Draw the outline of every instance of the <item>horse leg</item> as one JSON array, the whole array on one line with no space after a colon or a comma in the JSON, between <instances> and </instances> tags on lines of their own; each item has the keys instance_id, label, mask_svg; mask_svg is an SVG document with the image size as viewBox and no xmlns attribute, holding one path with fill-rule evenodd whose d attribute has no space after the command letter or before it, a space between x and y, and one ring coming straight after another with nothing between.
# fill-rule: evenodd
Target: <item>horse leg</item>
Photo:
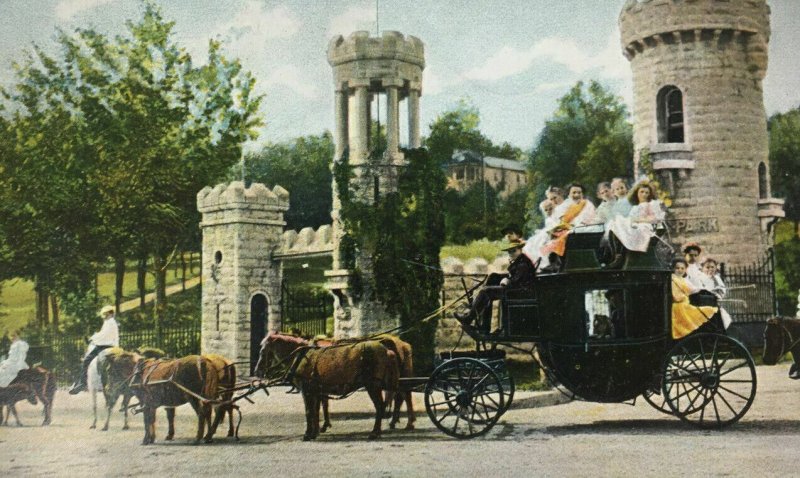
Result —
<instances>
[{"instance_id":1,"label":"horse leg","mask_svg":"<svg viewBox=\"0 0 800 478\"><path fill-rule=\"evenodd\" d=\"M96 428L97 418L97 391L93 389L91 392L92 398L93 417L93 421L90 427L90 429L94 429Z\"/></svg>"},{"instance_id":2,"label":"horse leg","mask_svg":"<svg viewBox=\"0 0 800 478\"><path fill-rule=\"evenodd\" d=\"M198 423L196 437L194 443L199 444L203 436L205 430L206 418L204 414L202 409L203 405L196 399L191 399L190 403L196 414L198 419Z\"/></svg>"},{"instance_id":3,"label":"horse leg","mask_svg":"<svg viewBox=\"0 0 800 478\"><path fill-rule=\"evenodd\" d=\"M154 438L155 428L154 424L155 420L155 410L151 407L146 406L143 411L144 431L144 437L141 445L148 445L154 442Z\"/></svg>"},{"instance_id":4,"label":"horse leg","mask_svg":"<svg viewBox=\"0 0 800 478\"><path fill-rule=\"evenodd\" d=\"M113 407L116 401L116 397L114 398L110 397L104 393L106 409L106 420L104 425L101 431L106 431L109 429L110 417L111 416ZM127 414L126 416L126 423L127 421Z\"/></svg>"},{"instance_id":5,"label":"horse leg","mask_svg":"<svg viewBox=\"0 0 800 478\"><path fill-rule=\"evenodd\" d=\"M122 429L127 431L129 428L128 420L129 412L128 414L129 407L129 403L132 395L128 393L124 393L123 395L121 408L123 413L124 423ZM110 415L110 408L109 413ZM116 400L113 401L116 402Z\"/></svg>"},{"instance_id":6,"label":"horse leg","mask_svg":"<svg viewBox=\"0 0 800 478\"><path fill-rule=\"evenodd\" d=\"M230 405L226 407L229 419L229 428L227 436L230 437L234 437L235 435L235 430L233 412L233 405ZM233 397L228 397L228 401L229 400Z\"/></svg>"},{"instance_id":7,"label":"horse leg","mask_svg":"<svg viewBox=\"0 0 800 478\"><path fill-rule=\"evenodd\" d=\"M43 411L44 419L42 426L50 425L51 421L52 407L56 389L56 384L52 376L48 376L45 380L45 384L42 389L42 397L40 397L44 407Z\"/></svg>"},{"instance_id":8,"label":"horse leg","mask_svg":"<svg viewBox=\"0 0 800 478\"><path fill-rule=\"evenodd\" d=\"M328 397L321 397L320 399L323 416L323 424L320 429L320 433L323 433L333 426L330 421L329 412L329 401Z\"/></svg>"},{"instance_id":9,"label":"horse leg","mask_svg":"<svg viewBox=\"0 0 800 478\"><path fill-rule=\"evenodd\" d=\"M379 438L381 434L381 423L385 409L385 403L381 388L377 385L371 385L366 388L376 410L374 427L369 436L370 440Z\"/></svg>"},{"instance_id":10,"label":"horse leg","mask_svg":"<svg viewBox=\"0 0 800 478\"><path fill-rule=\"evenodd\" d=\"M416 419L414 410L413 405L413 399L412 392L409 390L401 393L405 395L405 399L408 419L407 420L406 430L415 430L415 423ZM398 396L402 401L402 394ZM399 413L399 402L398 404L398 415Z\"/></svg>"},{"instance_id":11,"label":"horse leg","mask_svg":"<svg viewBox=\"0 0 800 478\"><path fill-rule=\"evenodd\" d=\"M18 427L22 427L23 425L20 421L17 412L14 402L8 405L9 411L11 413L12 413L15 419L16 423Z\"/></svg>"},{"instance_id":12,"label":"horse leg","mask_svg":"<svg viewBox=\"0 0 800 478\"><path fill-rule=\"evenodd\" d=\"M166 441L169 441L173 440L175 432L174 426L175 416L175 408L165 408L166 415L168 422L168 433L165 438Z\"/></svg>"},{"instance_id":13,"label":"horse leg","mask_svg":"<svg viewBox=\"0 0 800 478\"><path fill-rule=\"evenodd\" d=\"M309 441L314 439L312 413L316 414L318 419L318 411L314 404L314 397L305 387L301 389L302 397L303 395L306 419L306 430L302 441Z\"/></svg>"},{"instance_id":14,"label":"horse leg","mask_svg":"<svg viewBox=\"0 0 800 478\"><path fill-rule=\"evenodd\" d=\"M224 415L224 409L217 412L217 416L220 420L214 420L214 424L212 427L211 422L212 412L214 411L214 407L212 403L200 403L200 409L205 418L204 423L208 422L208 425L204 439L205 443L213 443L213 436L216 430L216 428L219 422Z\"/></svg>"}]
</instances>

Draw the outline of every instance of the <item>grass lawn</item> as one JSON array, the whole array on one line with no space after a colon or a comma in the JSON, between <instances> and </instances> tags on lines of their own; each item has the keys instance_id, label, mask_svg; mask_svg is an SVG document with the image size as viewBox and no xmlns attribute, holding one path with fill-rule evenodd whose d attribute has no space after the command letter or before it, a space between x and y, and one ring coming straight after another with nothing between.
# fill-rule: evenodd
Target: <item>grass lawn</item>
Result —
<instances>
[{"instance_id":1,"label":"grass lawn","mask_svg":"<svg viewBox=\"0 0 800 478\"><path fill-rule=\"evenodd\" d=\"M465 245L447 245L442 247L440 254L441 259L448 257L454 257L462 261L465 261L472 258L481 257L488 261L487 262L492 263L501 252L500 247L502 241L490 241L486 239L482 239Z\"/></svg>"},{"instance_id":2,"label":"grass lawn","mask_svg":"<svg viewBox=\"0 0 800 478\"><path fill-rule=\"evenodd\" d=\"M35 319L35 295L33 289L33 283L22 279L13 279L2 283L2 291L0 291L0 336L24 326ZM103 272L98 275L98 290L101 297L101 302L113 303L115 275L111 272ZM130 263L131 269L126 272L123 285L123 301L138 298L138 290L136 284L137 274L135 268L135 263ZM167 285L180 283L180 270L177 275L171 267L167 274ZM146 274L146 292L152 292L155 280L153 274ZM195 265L195 274L190 274L187 267L187 280L199 274L199 267Z\"/></svg>"}]
</instances>

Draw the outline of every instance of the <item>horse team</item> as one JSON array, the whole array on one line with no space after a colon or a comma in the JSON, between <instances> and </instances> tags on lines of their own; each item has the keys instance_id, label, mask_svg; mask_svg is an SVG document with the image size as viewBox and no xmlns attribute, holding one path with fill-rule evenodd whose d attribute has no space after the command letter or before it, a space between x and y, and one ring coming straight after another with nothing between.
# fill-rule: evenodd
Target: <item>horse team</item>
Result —
<instances>
[{"instance_id":1,"label":"horse team","mask_svg":"<svg viewBox=\"0 0 800 478\"><path fill-rule=\"evenodd\" d=\"M409 344L394 336L385 335L369 340L344 340L336 342L325 339L309 341L300 337L271 332L262 342L259 360L256 366L257 375L271 384L290 384L301 392L305 406L306 430L303 440L311 440L331 427L328 406L328 398L346 396L362 388L366 390L375 408L375 422L369 438L380 437L382 420L389 409L393 409L389 427L394 428L399 421L401 404L405 401L408 414L406 429L414 429L415 418L410 391L399 391L399 378L413 376L412 348ZM88 388L92 392L93 416L92 428L97 428L97 395L102 394L106 413L103 431L108 430L112 412L121 398L121 411L124 418L123 429L128 429L129 410L135 406L144 419L144 445L155 442L156 409L165 407L168 428L165 440L172 440L175 434L175 407L188 403L194 409L198 420L195 442L211 442L217 428L228 414L228 436L238 439L238 426L234 426L234 413L238 411L234 398L238 378L235 364L219 354L193 355L176 359L165 359L154 351L132 352L115 347L102 351L89 367ZM35 405L39 399L45 405L45 425L49 424L56 383L52 374L40 367L22 371L13 385L0 390L0 404L7 406L19 423L14 403L24 399ZM324 414L324 422L321 428L319 418L321 406ZM137 397L138 405L129 405L132 397Z\"/></svg>"},{"instance_id":2,"label":"horse team","mask_svg":"<svg viewBox=\"0 0 800 478\"><path fill-rule=\"evenodd\" d=\"M257 376L271 384L290 384L300 391L305 407L306 429L303 440L312 440L331 426L327 400L332 397L344 397L362 388L366 390L375 408L375 420L369 439L379 438L381 432L381 424L388 408L392 408L390 428L394 428L399 421L401 403L405 402L408 415L406 429L414 429L415 417L410 390L401 390L399 377L413 377L412 351L409 344L390 334L364 340L310 341L291 335L271 333L262 341L259 359L255 368ZM90 388L94 396L94 419L91 429L97 424L96 393L101 390L105 400L106 418L103 430L108 430L111 411L122 396L123 429L128 429L129 400L135 396L139 402L138 407L144 418L145 435L142 443L146 445L155 442L156 409L160 407L166 408L168 431L165 440L172 440L175 434L175 407L189 403L195 411L198 421L195 442L211 442L217 428L227 413L229 420L228 436L238 439L238 427L234 426L234 412L239 410L235 404L234 393L237 388L236 365L221 355L193 355L176 359L165 359L153 353L140 354L115 348L106 350L92 366L95 372L94 385L90 374ZM14 404L25 399L34 405L40 400L44 406L44 426L50 423L56 384L54 375L40 366L21 371L8 387L0 388L0 423L6 424L12 414L20 425ZM769 319L764 334L764 364L776 364L786 353L791 352L794 360L790 373L791 378L800 378L800 319ZM319 423L320 408L323 413L323 426ZM1 410L8 407L8 412L4 417Z\"/></svg>"}]
</instances>

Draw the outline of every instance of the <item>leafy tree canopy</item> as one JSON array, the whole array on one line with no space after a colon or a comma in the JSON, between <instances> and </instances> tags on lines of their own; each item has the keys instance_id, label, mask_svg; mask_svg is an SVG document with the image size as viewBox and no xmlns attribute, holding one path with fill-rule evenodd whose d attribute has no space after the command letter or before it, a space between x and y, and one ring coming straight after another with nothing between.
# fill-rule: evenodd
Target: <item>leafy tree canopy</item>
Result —
<instances>
[{"instance_id":1,"label":"leafy tree canopy","mask_svg":"<svg viewBox=\"0 0 800 478\"><path fill-rule=\"evenodd\" d=\"M800 236L800 183L800 107L784 113L778 113L770 117L768 124L769 132L769 156L771 176L772 191L775 196L786 198L784 208L787 219L794 222L796 231Z\"/></svg>"},{"instance_id":2,"label":"leafy tree canopy","mask_svg":"<svg viewBox=\"0 0 800 478\"><path fill-rule=\"evenodd\" d=\"M304 227L318 228L321 224L331 224L332 178L330 166L334 153L334 146L331 134L327 131L320 135L301 137L291 141L267 145L259 152L248 156L246 160L246 179L267 184L271 188L278 184L290 192L291 207L285 216L288 228L298 230ZM233 176L239 176L238 167L233 167Z\"/></svg>"},{"instance_id":3,"label":"leafy tree canopy","mask_svg":"<svg viewBox=\"0 0 800 478\"><path fill-rule=\"evenodd\" d=\"M531 153L530 166L535 186L529 199L529 210L538 214L536 205L543 197L545 189L551 185L562 187L573 181L581 182L591 194L598 182L611 180L614 176L631 177L633 172L632 167L633 148L632 131L626 108L622 101L597 82L592 81L586 86L582 81L577 83L559 100L558 107L541 132Z\"/></svg>"}]
</instances>

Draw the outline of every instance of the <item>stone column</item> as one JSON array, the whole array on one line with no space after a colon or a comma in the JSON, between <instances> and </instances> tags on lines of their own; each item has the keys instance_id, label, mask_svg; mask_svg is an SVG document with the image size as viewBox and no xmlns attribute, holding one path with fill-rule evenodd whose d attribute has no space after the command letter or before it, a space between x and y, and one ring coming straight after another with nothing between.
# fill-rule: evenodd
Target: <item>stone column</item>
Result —
<instances>
[{"instance_id":1,"label":"stone column","mask_svg":"<svg viewBox=\"0 0 800 478\"><path fill-rule=\"evenodd\" d=\"M414 85L412 84L409 91L408 100L409 145L409 148L418 148L421 146L419 124L419 100L420 94L419 85Z\"/></svg>"},{"instance_id":2,"label":"stone column","mask_svg":"<svg viewBox=\"0 0 800 478\"><path fill-rule=\"evenodd\" d=\"M368 129L370 112L369 109L368 81L364 82L354 81L349 84L355 91L352 108L353 114L348 116L350 125L349 132L350 159L351 165L361 164L365 161L368 148Z\"/></svg>"},{"instance_id":3,"label":"stone column","mask_svg":"<svg viewBox=\"0 0 800 478\"><path fill-rule=\"evenodd\" d=\"M348 144L348 93L346 84L342 84L335 92L335 123L334 132L335 152L334 161L340 160Z\"/></svg>"},{"instance_id":4,"label":"stone column","mask_svg":"<svg viewBox=\"0 0 800 478\"><path fill-rule=\"evenodd\" d=\"M399 134L399 94L398 87L402 86L403 81L390 81L384 80L383 84L387 91L387 118L386 122L387 134L387 153L394 155L399 151L399 145L400 141Z\"/></svg>"}]
</instances>

